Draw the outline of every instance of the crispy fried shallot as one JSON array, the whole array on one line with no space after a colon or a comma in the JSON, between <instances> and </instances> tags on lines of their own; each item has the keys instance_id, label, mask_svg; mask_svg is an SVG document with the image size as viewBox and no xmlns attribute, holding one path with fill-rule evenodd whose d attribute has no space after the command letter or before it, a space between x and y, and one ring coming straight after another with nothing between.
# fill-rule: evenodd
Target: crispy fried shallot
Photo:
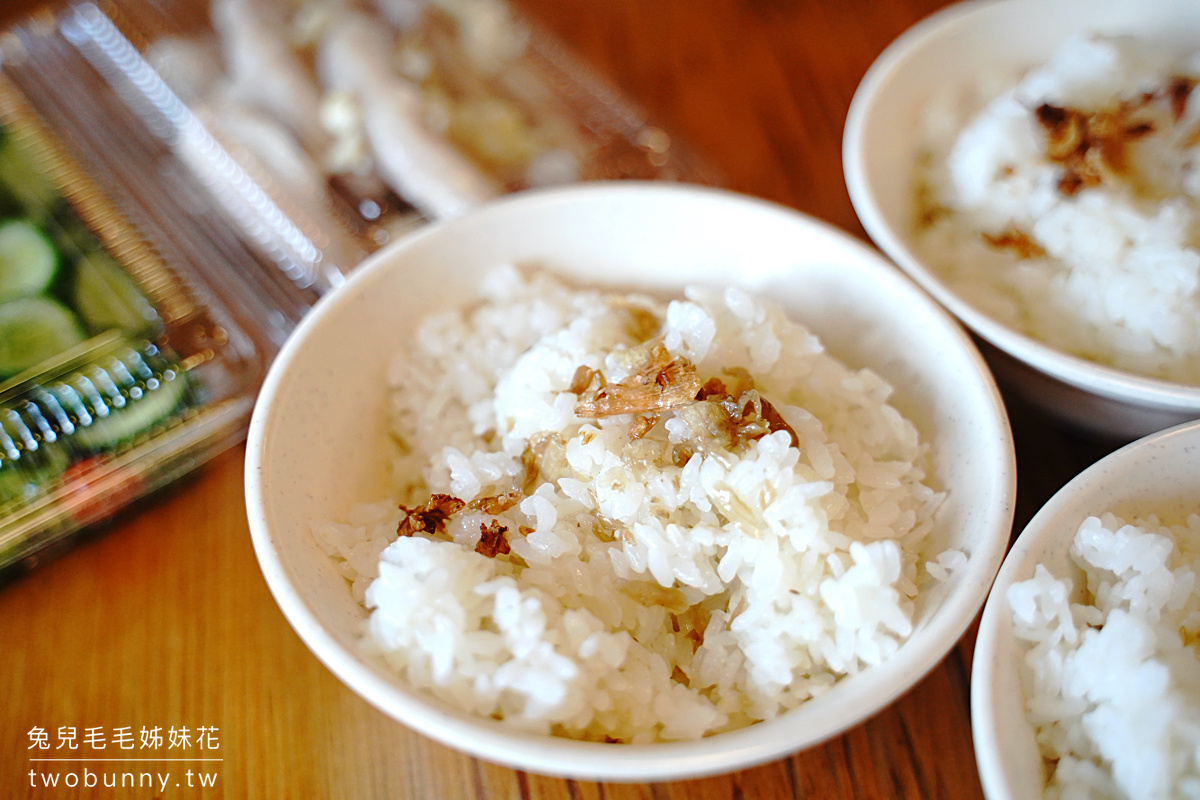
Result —
<instances>
[{"instance_id":1,"label":"crispy fried shallot","mask_svg":"<svg viewBox=\"0 0 1200 800\"><path fill-rule=\"evenodd\" d=\"M631 423L628 436L631 441L641 439L655 426L661 417L660 414L655 413L651 414L642 414L636 415Z\"/></svg>"},{"instance_id":2,"label":"crispy fried shallot","mask_svg":"<svg viewBox=\"0 0 1200 800\"><path fill-rule=\"evenodd\" d=\"M1133 118L1144 104L1122 103L1114 109L1091 112L1044 103L1037 107L1034 113L1046 136L1046 153L1050 160L1062 166L1063 172L1059 179L1058 188L1063 195L1072 196L1082 189L1098 186L1108 178L1119 175L1127 170L1127 149L1129 144L1153 132L1154 123Z\"/></svg>"},{"instance_id":3,"label":"crispy fried shallot","mask_svg":"<svg viewBox=\"0 0 1200 800\"><path fill-rule=\"evenodd\" d=\"M1184 116L1189 99L1193 90L1198 83L1198 79L1193 76L1180 76L1172 77L1166 86L1165 91L1171 110L1173 119L1176 123Z\"/></svg>"},{"instance_id":4,"label":"crispy fried shallot","mask_svg":"<svg viewBox=\"0 0 1200 800\"><path fill-rule=\"evenodd\" d=\"M524 493L531 493L536 488L539 476L539 470L537 456L535 450L528 442L521 456L522 472L521 488Z\"/></svg>"},{"instance_id":5,"label":"crispy fried shallot","mask_svg":"<svg viewBox=\"0 0 1200 800\"><path fill-rule=\"evenodd\" d=\"M497 515L515 506L525 497L521 492L510 491L494 496L480 497L468 504L467 508L480 511L485 514L492 515Z\"/></svg>"},{"instance_id":6,"label":"crispy fried shallot","mask_svg":"<svg viewBox=\"0 0 1200 800\"><path fill-rule=\"evenodd\" d=\"M444 532L447 520L466 505L464 501L450 495L434 493L425 505L409 508L402 505L399 508L405 512L405 516L398 525L397 532L398 536L411 536L417 533L435 533Z\"/></svg>"},{"instance_id":7,"label":"crispy fried shallot","mask_svg":"<svg viewBox=\"0 0 1200 800\"><path fill-rule=\"evenodd\" d=\"M586 419L670 409L693 402L701 386L694 364L682 356L673 359L661 342L651 347L638 369L627 378L619 382L604 384L595 389L589 389L582 393L575 406L575 414Z\"/></svg>"},{"instance_id":8,"label":"crispy fried shallot","mask_svg":"<svg viewBox=\"0 0 1200 800\"><path fill-rule=\"evenodd\" d=\"M1030 235L1016 228L1009 228L999 234L981 233L982 237L988 245L994 248L1011 250L1021 260L1045 257L1046 252Z\"/></svg>"},{"instance_id":9,"label":"crispy fried shallot","mask_svg":"<svg viewBox=\"0 0 1200 800\"><path fill-rule=\"evenodd\" d=\"M589 386L599 377L599 388L584 390L575 406L576 416L590 418L633 413L628 436L631 442L641 441L660 420L663 411L671 411L687 425L690 434L685 441L675 444L670 454L672 463L683 467L695 452L734 451L750 441L777 431L788 431L793 446L799 446L799 437L773 406L759 394L748 371L738 366L722 370L725 378L712 377L702 384L693 364L684 357L672 358L660 341L646 350L639 368L623 381L606 384L601 374L582 366L576 370L571 389L574 393L585 383ZM522 457L528 471L536 462L530 447Z\"/></svg>"},{"instance_id":10,"label":"crispy fried shallot","mask_svg":"<svg viewBox=\"0 0 1200 800\"><path fill-rule=\"evenodd\" d=\"M586 365L580 365L575 372L568 390L572 393L579 395L583 394L589 387L596 372L590 367Z\"/></svg>"},{"instance_id":11,"label":"crispy fried shallot","mask_svg":"<svg viewBox=\"0 0 1200 800\"><path fill-rule=\"evenodd\" d=\"M539 432L530 437L521 456L523 472L521 491L526 495L532 494L537 485L542 474L554 475L561 474L566 469L565 443L559 434L551 432Z\"/></svg>"},{"instance_id":12,"label":"crispy fried shallot","mask_svg":"<svg viewBox=\"0 0 1200 800\"><path fill-rule=\"evenodd\" d=\"M748 442L777 431L788 431L792 446L799 446L799 437L773 406L753 388L753 382L745 372L738 373L727 370L726 374L734 378L733 391L737 392L736 397L720 379L711 378L698 394L696 403L676 410L675 414L687 424L692 435L688 441L695 449L710 452L717 450L735 450Z\"/></svg>"},{"instance_id":13,"label":"crispy fried shallot","mask_svg":"<svg viewBox=\"0 0 1200 800\"><path fill-rule=\"evenodd\" d=\"M673 446L670 452L671 463L675 466L682 468L687 464L695 453L695 449L690 445L685 442L682 442Z\"/></svg>"},{"instance_id":14,"label":"crispy fried shallot","mask_svg":"<svg viewBox=\"0 0 1200 800\"><path fill-rule=\"evenodd\" d=\"M758 412L762 419L766 421L770 432L786 431L789 435L791 446L796 447L800 445L798 434L796 432L770 403L764 398L758 397L761 402L761 407Z\"/></svg>"},{"instance_id":15,"label":"crispy fried shallot","mask_svg":"<svg viewBox=\"0 0 1200 800\"><path fill-rule=\"evenodd\" d=\"M425 505L409 508L401 505L400 509L405 512L405 518L398 524L397 532L398 536L411 536L418 533L430 534L445 533L447 523L453 515L465 509L491 515L499 514L517 505L524 496L521 492L511 491L497 495L478 498L469 504L454 496L438 493L432 494ZM491 558L510 553L511 549L506 535L508 528L494 519L489 522L480 524L481 538L474 551ZM524 535L533 530L521 525L520 532Z\"/></svg>"},{"instance_id":16,"label":"crispy fried shallot","mask_svg":"<svg viewBox=\"0 0 1200 800\"><path fill-rule=\"evenodd\" d=\"M489 558L494 558L498 555L508 554L512 551L506 537L507 527L492 519L491 524L480 523L481 537L474 551Z\"/></svg>"}]
</instances>

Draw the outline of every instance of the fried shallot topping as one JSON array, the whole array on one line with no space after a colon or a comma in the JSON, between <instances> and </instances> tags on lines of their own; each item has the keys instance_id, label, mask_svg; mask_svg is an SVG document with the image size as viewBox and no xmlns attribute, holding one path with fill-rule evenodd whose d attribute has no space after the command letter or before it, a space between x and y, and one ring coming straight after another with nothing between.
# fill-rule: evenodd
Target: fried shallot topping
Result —
<instances>
[{"instance_id":1,"label":"fried shallot topping","mask_svg":"<svg viewBox=\"0 0 1200 800\"><path fill-rule=\"evenodd\" d=\"M400 509L405 512L405 518L398 524L397 532L398 536L411 536L418 533L429 534L445 533L447 523L453 515L465 509L491 515L499 514L518 504L523 497L522 492L510 491L499 495L478 498L469 504L454 496L436 493L432 494L425 505L409 508L401 505ZM474 550L490 558L510 553L511 549L506 535L508 528L494 519L489 522L480 524L481 537ZM520 534L525 535L533 530L520 525Z\"/></svg>"},{"instance_id":2,"label":"fried shallot topping","mask_svg":"<svg viewBox=\"0 0 1200 800\"><path fill-rule=\"evenodd\" d=\"M597 372L586 365L580 365L575 372L568 390L572 393L579 395L583 394L587 390Z\"/></svg>"},{"instance_id":3,"label":"fried shallot topping","mask_svg":"<svg viewBox=\"0 0 1200 800\"><path fill-rule=\"evenodd\" d=\"M670 456L672 463L681 467L697 452L733 451L748 442L777 431L788 431L793 447L799 445L799 437L773 406L759 394L748 371L740 367L726 368L723 372L725 379L714 377L701 384L694 365L684 357L673 358L659 341L643 353L643 359L637 371L621 382L605 383L603 375L585 367L577 368L571 391L580 395L575 407L576 416L589 418L634 414L628 435L631 442L640 441L659 422L663 411L671 411L686 424L690 435L673 446ZM536 470L537 459L528 447L522 459L528 472ZM579 385L585 381L590 385L598 381L599 387L577 392Z\"/></svg>"},{"instance_id":4,"label":"fried shallot topping","mask_svg":"<svg viewBox=\"0 0 1200 800\"><path fill-rule=\"evenodd\" d=\"M1174 76L1167 84L1165 91L1170 106L1173 119L1177 122L1183 117L1191 94L1198 82L1197 78L1190 76Z\"/></svg>"},{"instance_id":5,"label":"fried shallot topping","mask_svg":"<svg viewBox=\"0 0 1200 800\"><path fill-rule=\"evenodd\" d=\"M496 520L492 520L490 524L480 523L481 537L474 551L489 558L494 558L498 555L508 554L512 551L506 537L507 527L502 525Z\"/></svg>"},{"instance_id":6,"label":"fried shallot topping","mask_svg":"<svg viewBox=\"0 0 1200 800\"><path fill-rule=\"evenodd\" d=\"M630 426L628 436L631 441L640 439L646 435L657 423L662 416L656 413L654 414L640 414L635 416Z\"/></svg>"},{"instance_id":7,"label":"fried shallot topping","mask_svg":"<svg viewBox=\"0 0 1200 800\"><path fill-rule=\"evenodd\" d=\"M1138 104L1122 103L1114 109L1091 112L1043 103L1034 112L1046 135L1046 152L1050 160L1064 167L1058 183L1059 192L1070 197L1082 189L1098 186L1108 177L1121 174L1127 170L1127 148L1130 143L1153 132L1156 128L1152 122L1136 120L1133 115L1142 107Z\"/></svg>"},{"instance_id":8,"label":"fried shallot topping","mask_svg":"<svg viewBox=\"0 0 1200 800\"><path fill-rule=\"evenodd\" d=\"M537 456L535 450L528 443L521 456L522 474L521 489L526 493L532 493L536 487L539 477L539 470Z\"/></svg>"},{"instance_id":9,"label":"fried shallot topping","mask_svg":"<svg viewBox=\"0 0 1200 800\"><path fill-rule=\"evenodd\" d=\"M447 520L466 505L464 501L450 495L434 493L425 505L409 508L402 505L399 508L405 512L405 516L398 525L397 532L398 536L411 536L417 533L426 533L431 534L444 532Z\"/></svg>"},{"instance_id":10,"label":"fried shallot topping","mask_svg":"<svg viewBox=\"0 0 1200 800\"><path fill-rule=\"evenodd\" d=\"M1200 82L1200 78L1180 75L1170 79L1163 90L1169 104L1173 121L1178 124L1184 117L1193 92L1196 87ZM1195 126L1190 132L1183 136L1179 145L1186 150L1200 145L1200 126Z\"/></svg>"},{"instance_id":11,"label":"fried shallot topping","mask_svg":"<svg viewBox=\"0 0 1200 800\"><path fill-rule=\"evenodd\" d=\"M530 437L521 456L523 472L521 490L526 495L532 494L539 482L542 475L559 475L566 469L565 442L557 433L547 432L539 432Z\"/></svg>"},{"instance_id":12,"label":"fried shallot topping","mask_svg":"<svg viewBox=\"0 0 1200 800\"><path fill-rule=\"evenodd\" d=\"M652 346L636 371L621 382L604 384L602 375L601 384L597 389L586 389L580 396L575 406L575 415L585 418L596 418L671 409L693 402L701 385L694 365L683 356L672 358L660 341Z\"/></svg>"},{"instance_id":13,"label":"fried shallot topping","mask_svg":"<svg viewBox=\"0 0 1200 800\"><path fill-rule=\"evenodd\" d=\"M1026 260L1045 256L1046 252L1035 240L1026 233L1015 228L1009 228L999 234L989 234L985 232L981 234L986 243L995 249L1007 249L1013 251L1019 259Z\"/></svg>"},{"instance_id":14,"label":"fried shallot topping","mask_svg":"<svg viewBox=\"0 0 1200 800\"><path fill-rule=\"evenodd\" d=\"M711 397L718 397L726 395L737 396L755 388L754 379L744 367L734 367L722 368L722 374L726 376L725 380L715 377L708 380L697 395L697 399L701 400Z\"/></svg>"},{"instance_id":15,"label":"fried shallot topping","mask_svg":"<svg viewBox=\"0 0 1200 800\"><path fill-rule=\"evenodd\" d=\"M736 396L717 378L710 379L697 396L697 403L676 410L676 415L686 422L692 434L690 439L697 449L711 451L719 449L733 450L748 442L777 431L788 431L792 446L799 446L799 437L773 406L758 393L748 375L726 372L737 381L733 386Z\"/></svg>"},{"instance_id":16,"label":"fried shallot topping","mask_svg":"<svg viewBox=\"0 0 1200 800\"><path fill-rule=\"evenodd\" d=\"M798 434L766 399L759 397L761 404L758 412L762 419L766 421L770 432L786 431L789 435L791 446L796 447L800 445Z\"/></svg>"},{"instance_id":17,"label":"fried shallot topping","mask_svg":"<svg viewBox=\"0 0 1200 800\"><path fill-rule=\"evenodd\" d=\"M670 452L671 461L674 466L682 468L686 465L695 454L695 449L690 445L685 442L681 442L673 447Z\"/></svg>"},{"instance_id":18,"label":"fried shallot topping","mask_svg":"<svg viewBox=\"0 0 1200 800\"><path fill-rule=\"evenodd\" d=\"M494 496L480 497L468 504L467 508L480 511L485 514L492 515L497 515L515 506L525 497L521 492L510 491Z\"/></svg>"}]
</instances>

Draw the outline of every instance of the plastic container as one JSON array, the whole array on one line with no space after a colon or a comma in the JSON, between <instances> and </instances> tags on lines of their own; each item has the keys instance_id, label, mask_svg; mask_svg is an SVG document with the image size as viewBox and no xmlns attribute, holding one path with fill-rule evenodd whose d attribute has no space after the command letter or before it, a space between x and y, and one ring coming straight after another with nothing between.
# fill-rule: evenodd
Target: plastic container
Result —
<instances>
[{"instance_id":1,"label":"plastic container","mask_svg":"<svg viewBox=\"0 0 1200 800\"><path fill-rule=\"evenodd\" d=\"M386 242L428 220L453 217L506 192L590 179L663 179L717 184L710 170L571 57L553 38L535 29L501 0L298 0L143 0L134 3L80 4L60 16L60 31L124 94L152 128L165 132L174 152L212 191L235 225L294 273L321 286L338 282L340 274Z\"/></svg>"},{"instance_id":2,"label":"plastic container","mask_svg":"<svg viewBox=\"0 0 1200 800\"><path fill-rule=\"evenodd\" d=\"M75 4L25 20L0 36L0 573L36 565L53 546L176 480L242 439L267 365L308 308L370 252L430 220L456 216L503 193L555 183L619 177L717 183L710 171L498 0L435 0L423 4L378 2L351 10L330 0L273 5L256 0L145 0L115 4Z\"/></svg>"}]
</instances>

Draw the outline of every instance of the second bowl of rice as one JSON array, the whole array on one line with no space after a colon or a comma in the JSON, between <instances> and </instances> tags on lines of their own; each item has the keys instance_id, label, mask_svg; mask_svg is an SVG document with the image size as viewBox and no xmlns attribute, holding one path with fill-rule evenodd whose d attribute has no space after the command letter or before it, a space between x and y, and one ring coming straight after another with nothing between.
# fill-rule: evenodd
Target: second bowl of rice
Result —
<instances>
[{"instance_id":1,"label":"second bowl of rice","mask_svg":"<svg viewBox=\"0 0 1200 800\"><path fill-rule=\"evenodd\" d=\"M458 220L429 227L372 257L306 318L273 365L254 414L247 456L247 502L256 552L272 593L304 642L338 677L378 708L421 733L485 759L534 772L602 780L658 780L732 771L820 742L881 710L944 658L981 608L1011 533L1015 484L1012 442L999 394L979 354L954 321L868 247L796 212L738 195L698 188L630 183L594 185L514 196Z\"/></svg>"},{"instance_id":2,"label":"second bowl of rice","mask_svg":"<svg viewBox=\"0 0 1200 800\"><path fill-rule=\"evenodd\" d=\"M1179 0L1132 4L1114 0L973 0L950 6L904 33L879 57L861 83L848 115L844 146L845 171L852 201L868 233L890 257L966 324L978 338L1000 382L1072 428L1107 439L1128 441L1200 415L1200 91L1200 5Z\"/></svg>"}]
</instances>

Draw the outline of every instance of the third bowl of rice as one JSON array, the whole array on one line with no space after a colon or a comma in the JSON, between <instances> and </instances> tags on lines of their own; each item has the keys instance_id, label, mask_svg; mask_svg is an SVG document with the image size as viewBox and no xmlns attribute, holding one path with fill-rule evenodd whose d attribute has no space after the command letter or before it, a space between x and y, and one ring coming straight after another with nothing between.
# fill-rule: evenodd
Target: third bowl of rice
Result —
<instances>
[{"instance_id":1,"label":"third bowl of rice","mask_svg":"<svg viewBox=\"0 0 1200 800\"><path fill-rule=\"evenodd\" d=\"M1195 649L1200 629L1200 423L1192 422L1153 434L1110 454L1069 482L1039 511L1020 534L1006 558L984 612L977 638L972 679L972 724L982 785L989 800L1012 800L1042 797L1116 797L1138 800L1197 797L1200 784L1200 660Z\"/></svg>"}]
</instances>

